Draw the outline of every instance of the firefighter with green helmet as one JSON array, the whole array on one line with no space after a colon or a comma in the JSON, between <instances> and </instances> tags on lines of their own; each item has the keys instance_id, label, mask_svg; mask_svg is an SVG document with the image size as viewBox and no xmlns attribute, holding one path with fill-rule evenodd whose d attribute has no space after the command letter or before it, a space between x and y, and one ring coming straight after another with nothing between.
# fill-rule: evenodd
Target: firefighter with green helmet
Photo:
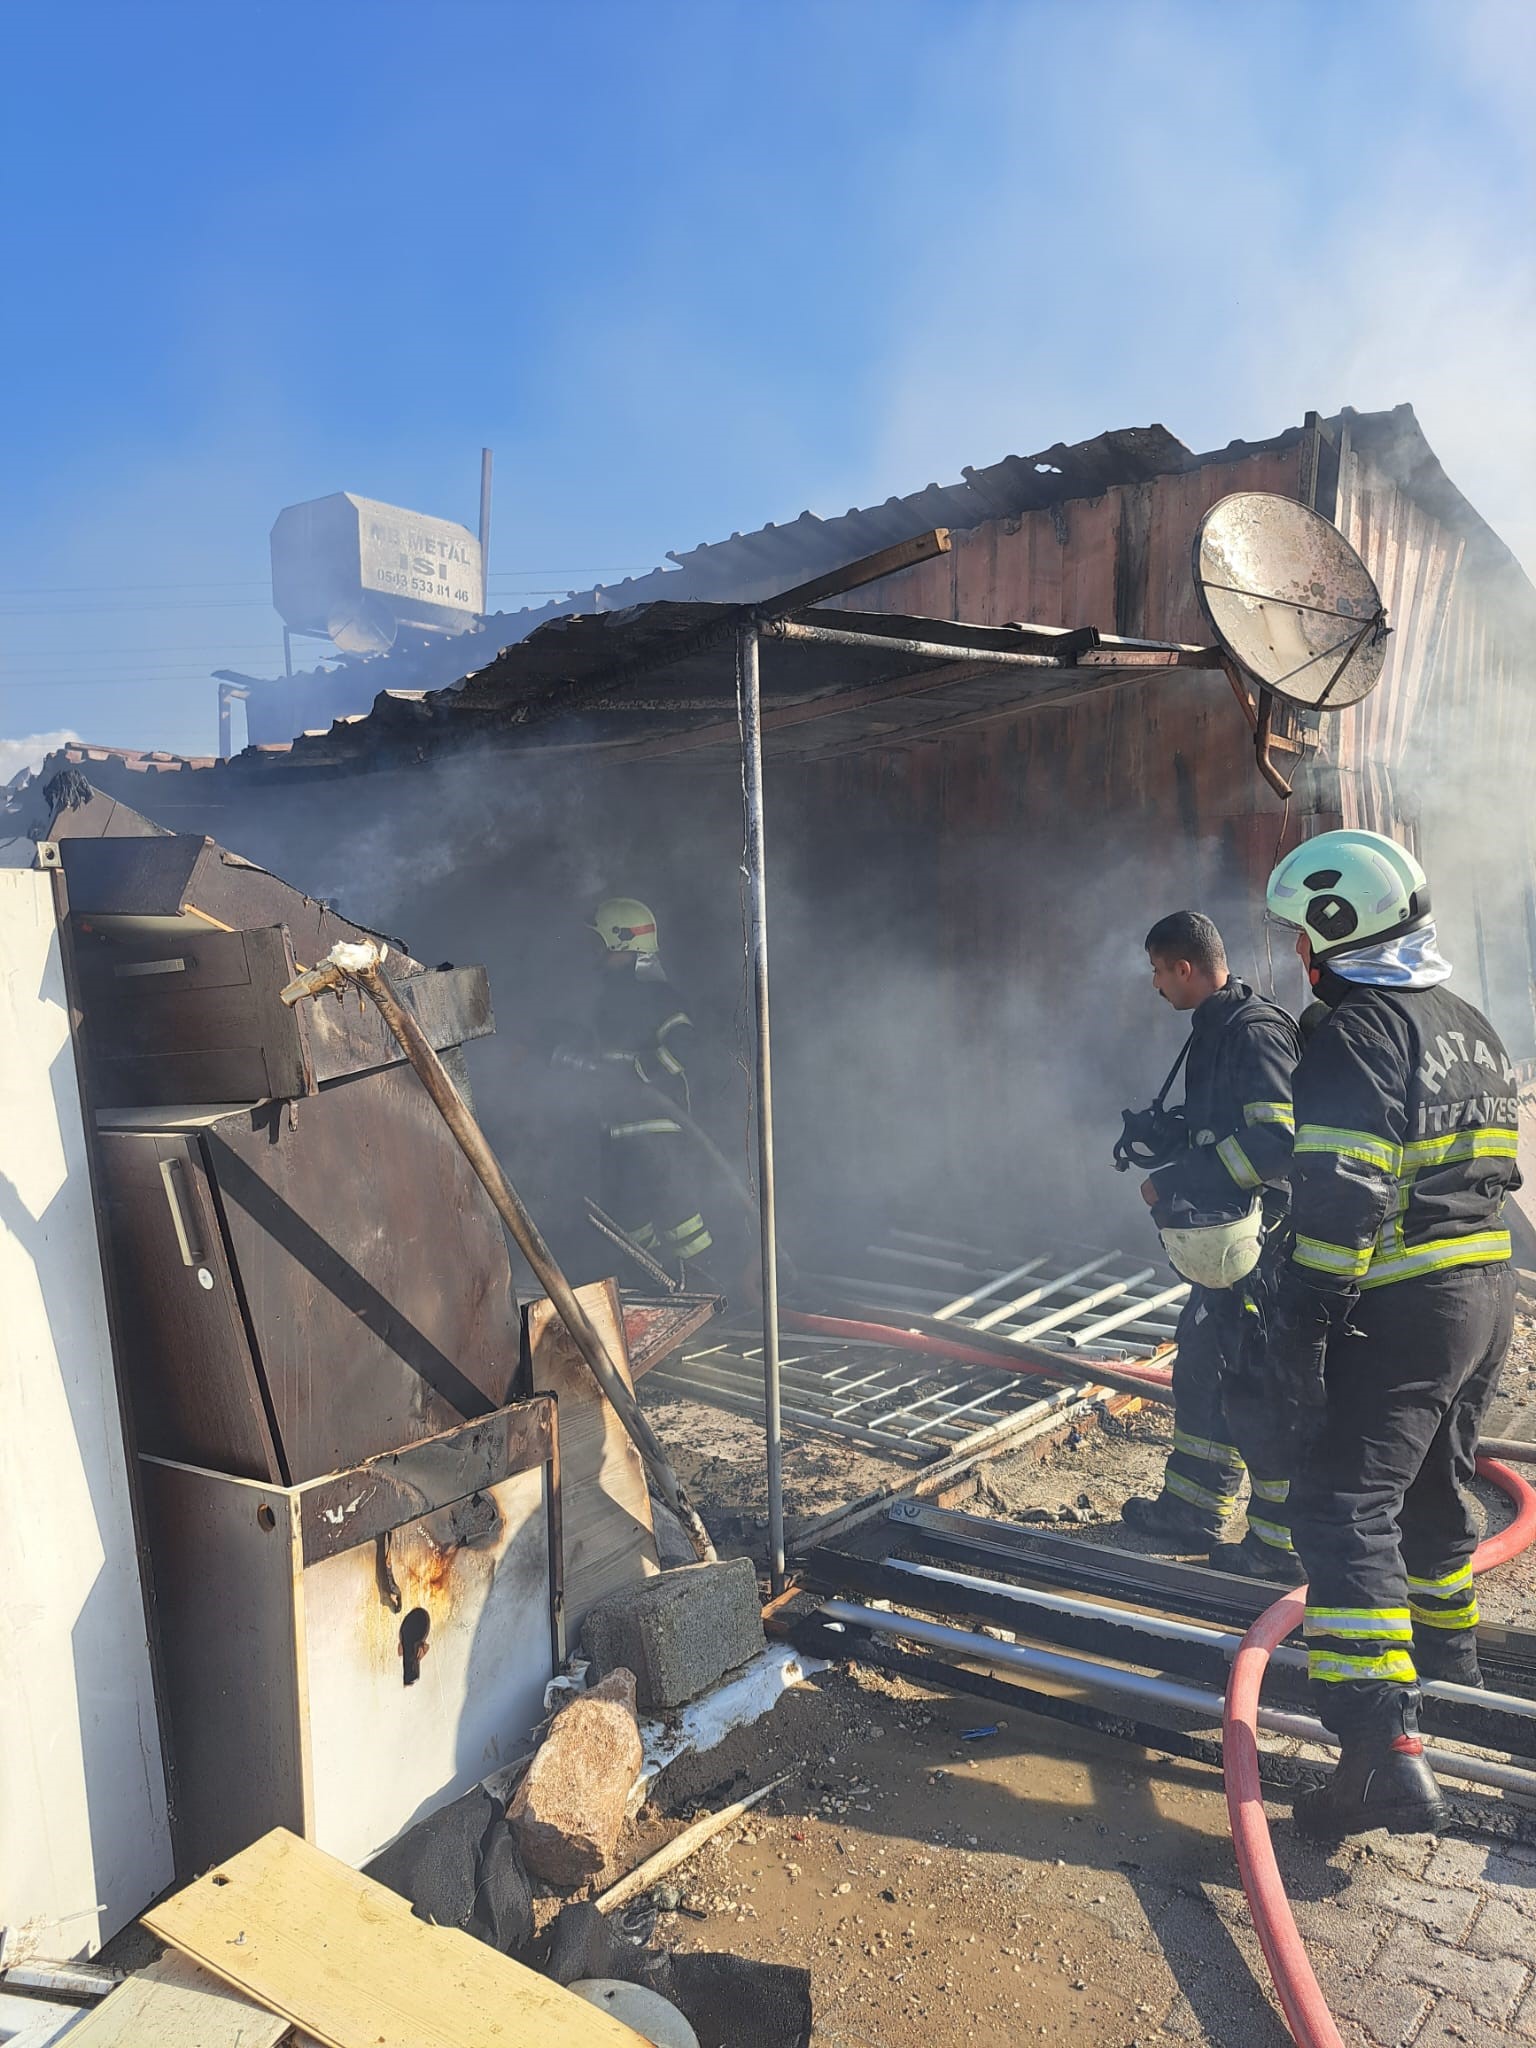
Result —
<instances>
[{"instance_id":1,"label":"firefighter with green helmet","mask_svg":"<svg viewBox=\"0 0 1536 2048\"><path fill-rule=\"evenodd\" d=\"M610 1077L600 1101L602 1206L635 1242L664 1264L682 1273L713 1245L698 1196L699 1158L677 1118L668 1114L669 1101L687 1113L690 1097L684 1057L692 1027L687 1009L661 965L656 918L648 907L636 899L613 897L598 905L592 922L605 950L595 1018L599 1074Z\"/></svg>"},{"instance_id":2,"label":"firefighter with green helmet","mask_svg":"<svg viewBox=\"0 0 1536 2048\"><path fill-rule=\"evenodd\" d=\"M1374 832L1341 829L1308 840L1278 864L1268 882L1267 912L1296 932L1296 949L1329 1016L1310 1036L1294 1078L1293 1244L1267 1315L1266 1360L1294 1449L1293 1536L1308 1578L1305 1631L1315 1708L1342 1745L1331 1781L1296 1802L1297 1825L1315 1838L1334 1839L1381 1825L1401 1833L1438 1827L1446 1814L1417 1729L1421 1678L1479 1685L1472 1559L1477 1539L1468 1492L1479 1431L1511 1339L1514 1289L1504 1199L1517 1186L1517 1079L1490 1021L1446 986L1452 970L1439 951L1425 871L1406 849Z\"/></svg>"}]
</instances>

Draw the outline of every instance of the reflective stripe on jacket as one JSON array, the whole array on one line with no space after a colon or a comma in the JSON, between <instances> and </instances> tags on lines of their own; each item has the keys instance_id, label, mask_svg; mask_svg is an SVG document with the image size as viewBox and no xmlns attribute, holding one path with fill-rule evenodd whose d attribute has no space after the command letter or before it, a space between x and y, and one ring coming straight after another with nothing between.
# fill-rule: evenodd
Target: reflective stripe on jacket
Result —
<instances>
[{"instance_id":1,"label":"reflective stripe on jacket","mask_svg":"<svg viewBox=\"0 0 1536 2048\"><path fill-rule=\"evenodd\" d=\"M1502 1044L1485 1017L1442 985L1420 990L1348 984L1331 977L1332 987L1345 989L1331 1015L1310 1040L1295 1077L1296 1140L1293 1173L1294 1264L1316 1276L1372 1288L1450 1268L1507 1259L1512 1247L1501 1217L1505 1195L1521 1184L1516 1161L1518 1104L1516 1075Z\"/></svg>"},{"instance_id":2,"label":"reflective stripe on jacket","mask_svg":"<svg viewBox=\"0 0 1536 2048\"><path fill-rule=\"evenodd\" d=\"M1185 1118L1190 1138L1189 1150L1152 1174L1162 1200L1183 1196L1195 1209L1218 1210L1243 1206L1243 1198L1263 1188L1283 1188L1290 1170L1293 1127L1292 1075L1301 1052L1300 1032L1289 1013L1232 979L1194 1010L1185 1080Z\"/></svg>"}]
</instances>

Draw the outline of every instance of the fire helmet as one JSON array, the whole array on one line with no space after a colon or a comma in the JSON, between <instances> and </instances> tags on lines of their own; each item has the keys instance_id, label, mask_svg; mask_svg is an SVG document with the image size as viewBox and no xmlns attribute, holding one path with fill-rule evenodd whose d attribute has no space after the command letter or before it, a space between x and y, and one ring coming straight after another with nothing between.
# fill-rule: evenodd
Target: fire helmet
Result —
<instances>
[{"instance_id":1,"label":"fire helmet","mask_svg":"<svg viewBox=\"0 0 1536 2048\"><path fill-rule=\"evenodd\" d=\"M1315 963L1419 927L1431 917L1428 880L1418 861L1394 840L1373 832L1342 828L1305 841L1276 866L1267 884L1266 905L1271 916L1308 934Z\"/></svg>"},{"instance_id":2,"label":"fire helmet","mask_svg":"<svg viewBox=\"0 0 1536 2048\"><path fill-rule=\"evenodd\" d=\"M1184 1227L1165 1226L1159 1234L1173 1269L1185 1280L1210 1290L1228 1289L1247 1277L1258 1263L1264 1234L1262 1200L1257 1196L1243 1215L1208 1222L1195 1221Z\"/></svg>"},{"instance_id":3,"label":"fire helmet","mask_svg":"<svg viewBox=\"0 0 1536 2048\"><path fill-rule=\"evenodd\" d=\"M658 950L657 927L653 914L645 904L634 899L614 898L600 903L594 915L594 926L608 951L653 956Z\"/></svg>"}]
</instances>

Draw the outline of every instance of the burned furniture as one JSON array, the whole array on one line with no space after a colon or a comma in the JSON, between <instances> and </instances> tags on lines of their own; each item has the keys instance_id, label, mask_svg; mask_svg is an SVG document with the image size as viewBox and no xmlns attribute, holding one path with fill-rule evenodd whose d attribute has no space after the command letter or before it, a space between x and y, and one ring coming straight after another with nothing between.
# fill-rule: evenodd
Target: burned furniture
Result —
<instances>
[{"instance_id":1,"label":"burned furniture","mask_svg":"<svg viewBox=\"0 0 1536 2048\"><path fill-rule=\"evenodd\" d=\"M119 806L104 821L95 802L57 820L121 1368L137 1432L176 1795L178 1864L195 1869L283 1823L352 1862L374 1854L414 1819L511 1760L540 1710L544 1686L564 1651L555 1403L520 1399L521 1322L501 1221L411 1068L373 1010L335 997L289 1009L278 995L299 969L362 930L208 839L154 832ZM483 969L429 970L404 957L401 988L425 1034L445 1058L494 1027Z\"/></svg>"},{"instance_id":2,"label":"burned furniture","mask_svg":"<svg viewBox=\"0 0 1536 2048\"><path fill-rule=\"evenodd\" d=\"M199 1871L282 1824L355 1866L370 1860L413 1821L516 1760L543 1709L544 1688L564 1655L555 1402L545 1398L515 1404L403 1449L289 1488L159 1459L142 1460L143 1487L162 1623L177 1794L179 1867Z\"/></svg>"}]
</instances>

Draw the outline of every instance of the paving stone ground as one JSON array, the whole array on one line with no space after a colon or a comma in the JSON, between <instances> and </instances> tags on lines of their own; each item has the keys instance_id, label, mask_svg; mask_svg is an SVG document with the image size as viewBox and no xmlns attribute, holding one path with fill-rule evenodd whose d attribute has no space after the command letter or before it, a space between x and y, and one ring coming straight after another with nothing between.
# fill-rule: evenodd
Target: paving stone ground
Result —
<instances>
[{"instance_id":1,"label":"paving stone ground","mask_svg":"<svg viewBox=\"0 0 1536 2048\"><path fill-rule=\"evenodd\" d=\"M1325 1858L1311 1853L1281 1826L1275 1830L1281 1865L1315 1969L1349 2040L1373 2048L1492 2048L1536 2039L1536 1852L1472 1839L1374 1836Z\"/></svg>"}]
</instances>

